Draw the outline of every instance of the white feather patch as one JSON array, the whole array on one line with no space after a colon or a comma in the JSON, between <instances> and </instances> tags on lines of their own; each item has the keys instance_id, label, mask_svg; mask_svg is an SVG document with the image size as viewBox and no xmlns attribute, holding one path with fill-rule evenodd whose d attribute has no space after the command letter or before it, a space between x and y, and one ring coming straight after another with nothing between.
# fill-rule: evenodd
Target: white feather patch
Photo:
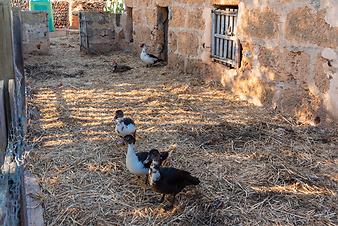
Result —
<instances>
[{"instance_id":1,"label":"white feather patch","mask_svg":"<svg viewBox=\"0 0 338 226\"><path fill-rule=\"evenodd\" d=\"M121 121L117 121L117 123L115 127L115 132L119 134L120 136L133 135L136 130L136 126L134 124L130 124L126 125L122 122Z\"/></svg>"},{"instance_id":2,"label":"white feather patch","mask_svg":"<svg viewBox=\"0 0 338 226\"><path fill-rule=\"evenodd\" d=\"M144 167L143 163L139 161L137 156L136 153L136 148L134 144L128 144L128 149L126 157L126 165L128 170L133 174L140 176L145 175L148 173L148 169Z\"/></svg>"},{"instance_id":3,"label":"white feather patch","mask_svg":"<svg viewBox=\"0 0 338 226\"><path fill-rule=\"evenodd\" d=\"M146 53L145 49L142 49L142 51L140 55L141 60L148 64L154 64L157 59L150 56Z\"/></svg>"},{"instance_id":4,"label":"white feather patch","mask_svg":"<svg viewBox=\"0 0 338 226\"><path fill-rule=\"evenodd\" d=\"M159 170L154 168L153 165L151 165L151 177L150 182L149 180L150 185L156 184L156 182L160 180L161 176L160 172L159 171ZM159 163L155 161L154 160L152 164L156 165L156 164L160 164Z\"/></svg>"}]
</instances>

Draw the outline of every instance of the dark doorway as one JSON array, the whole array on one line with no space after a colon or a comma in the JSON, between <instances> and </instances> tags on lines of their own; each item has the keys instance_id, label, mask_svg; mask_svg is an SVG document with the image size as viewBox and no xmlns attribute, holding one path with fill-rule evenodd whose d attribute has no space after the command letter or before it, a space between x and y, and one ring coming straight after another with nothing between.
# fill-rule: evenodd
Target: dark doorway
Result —
<instances>
[{"instance_id":1,"label":"dark doorway","mask_svg":"<svg viewBox=\"0 0 338 226\"><path fill-rule=\"evenodd\" d=\"M126 22L126 37L125 37L128 42L133 42L133 22L132 7L126 7L126 13L127 17Z\"/></svg>"},{"instance_id":2,"label":"dark doorway","mask_svg":"<svg viewBox=\"0 0 338 226\"><path fill-rule=\"evenodd\" d=\"M168 12L168 7L159 7L158 5L157 10L157 23L156 42L156 49L158 56L162 59L167 62L168 58Z\"/></svg>"}]
</instances>

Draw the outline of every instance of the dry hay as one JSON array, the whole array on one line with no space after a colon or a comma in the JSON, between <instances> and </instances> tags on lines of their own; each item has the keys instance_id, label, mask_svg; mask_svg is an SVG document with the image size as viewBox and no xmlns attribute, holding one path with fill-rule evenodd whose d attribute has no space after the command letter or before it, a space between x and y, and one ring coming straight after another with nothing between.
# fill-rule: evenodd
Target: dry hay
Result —
<instances>
[{"instance_id":1,"label":"dry hay","mask_svg":"<svg viewBox=\"0 0 338 226\"><path fill-rule=\"evenodd\" d=\"M146 69L131 53L118 52L108 56L87 56L79 53L76 36L52 39L51 56L36 56L28 58L26 68L32 73L27 80L31 88L29 106L31 118L29 140L32 150L27 169L38 177L43 191L35 197L43 203L45 210L44 217L48 225L302 225L337 225L337 189L338 177L337 128L309 127L298 125L292 120L246 103L214 83L206 84L194 75L187 75L170 70L164 67ZM114 112L119 107L136 120L139 128L138 150L157 148L163 151L173 150L173 156L167 164L190 171L202 181L199 187L187 189L178 196L176 207L173 211L165 212L162 205L151 204L152 199L161 197L148 189L144 194L142 186L143 181L139 181L127 171L124 164L126 147L116 147L112 121ZM111 74L111 58L131 66L133 70L120 74Z\"/></svg>"}]
</instances>

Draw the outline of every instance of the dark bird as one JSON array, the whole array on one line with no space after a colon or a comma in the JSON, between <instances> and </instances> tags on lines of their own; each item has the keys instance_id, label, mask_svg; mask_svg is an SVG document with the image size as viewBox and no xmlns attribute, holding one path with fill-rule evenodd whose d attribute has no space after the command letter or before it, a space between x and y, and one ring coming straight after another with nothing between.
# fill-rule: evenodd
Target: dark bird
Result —
<instances>
[{"instance_id":1,"label":"dark bird","mask_svg":"<svg viewBox=\"0 0 338 226\"><path fill-rule=\"evenodd\" d=\"M133 68L126 65L124 65L116 64L118 63L114 60L112 60L112 71L115 73L121 73L132 69Z\"/></svg>"},{"instance_id":2,"label":"dark bird","mask_svg":"<svg viewBox=\"0 0 338 226\"><path fill-rule=\"evenodd\" d=\"M170 194L173 195L173 198L169 208L173 208L175 200L175 196L180 192L187 186L192 185L197 185L201 182L199 179L191 175L190 172L170 167L171 168L166 168L160 166L161 158L160 154L158 150L152 150L149 152L148 159L152 162L149 171L149 181L152 188L155 191L162 194L162 198L161 198L160 202L163 202L166 194Z\"/></svg>"},{"instance_id":3,"label":"dark bird","mask_svg":"<svg viewBox=\"0 0 338 226\"><path fill-rule=\"evenodd\" d=\"M126 165L128 170L133 174L139 176L137 177L143 176L147 176L151 164L151 160L148 156L150 152L157 151L159 154L158 164L160 164L168 158L169 154L169 152L163 152L159 153L156 149L153 149L149 152L137 152L136 146L135 144L136 140L132 135L128 135L124 137L124 141L128 144L128 149L126 157Z\"/></svg>"},{"instance_id":4,"label":"dark bird","mask_svg":"<svg viewBox=\"0 0 338 226\"><path fill-rule=\"evenodd\" d=\"M127 117L124 117L124 114L122 110L118 110L115 112L115 116L114 119L116 123L115 127L115 131L119 136L123 138L128 135L133 135L135 138L137 128L134 122L131 118ZM121 143L124 144L124 142Z\"/></svg>"},{"instance_id":5,"label":"dark bird","mask_svg":"<svg viewBox=\"0 0 338 226\"><path fill-rule=\"evenodd\" d=\"M140 56L141 60L146 63L147 67L155 64L159 62L162 62L163 60L149 53L147 53L147 48L146 44L141 44L140 46L142 49Z\"/></svg>"}]
</instances>

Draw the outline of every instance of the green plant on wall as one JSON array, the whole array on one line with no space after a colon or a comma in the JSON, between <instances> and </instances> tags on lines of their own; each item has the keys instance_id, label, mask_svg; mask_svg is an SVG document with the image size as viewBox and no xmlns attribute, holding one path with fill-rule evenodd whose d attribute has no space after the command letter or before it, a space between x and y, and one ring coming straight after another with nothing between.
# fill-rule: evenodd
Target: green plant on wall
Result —
<instances>
[{"instance_id":1,"label":"green plant on wall","mask_svg":"<svg viewBox=\"0 0 338 226\"><path fill-rule=\"evenodd\" d=\"M107 12L119 14L123 13L125 9L124 2L124 0L106 0L106 4L104 10Z\"/></svg>"}]
</instances>

